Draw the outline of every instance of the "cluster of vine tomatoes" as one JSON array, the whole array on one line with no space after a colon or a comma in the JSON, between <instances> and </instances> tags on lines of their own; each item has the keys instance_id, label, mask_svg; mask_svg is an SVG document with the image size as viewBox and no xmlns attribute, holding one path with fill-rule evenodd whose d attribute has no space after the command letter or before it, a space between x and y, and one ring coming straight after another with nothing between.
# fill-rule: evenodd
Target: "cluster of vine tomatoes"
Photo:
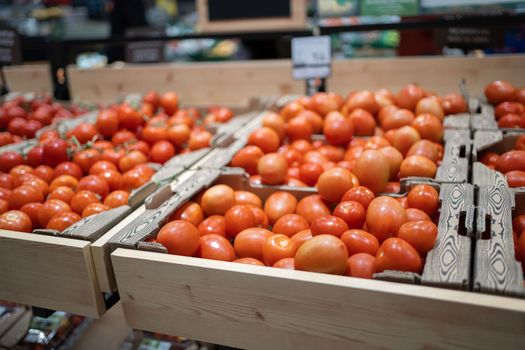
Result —
<instances>
[{"instance_id":1,"label":"cluster of vine tomatoes","mask_svg":"<svg viewBox=\"0 0 525 350\"><path fill-rule=\"evenodd\" d=\"M489 103L493 104L495 107L495 117L500 128L525 128L525 86L520 89L515 88L512 84L506 81L493 81L486 86L485 91L485 95Z\"/></svg>"},{"instance_id":2,"label":"cluster of vine tomatoes","mask_svg":"<svg viewBox=\"0 0 525 350\"><path fill-rule=\"evenodd\" d=\"M421 273L425 256L433 247L437 236L437 225L431 220L436 220L439 208L439 193L431 186L424 184L413 187L405 197L376 196L369 188L356 185L341 194L338 199L326 198L322 193L309 195L299 200L287 191L276 191L269 195L264 204L260 197L248 191L236 191L223 183L211 187L179 208L160 230L156 238L150 240L164 245L171 254L190 256L257 265L352 276L372 279L373 273L391 270Z\"/></svg>"},{"instance_id":3,"label":"cluster of vine tomatoes","mask_svg":"<svg viewBox=\"0 0 525 350\"><path fill-rule=\"evenodd\" d=\"M171 92L160 95L153 91L144 96L141 106L135 107L125 103L107 108L99 113L95 124L82 122L62 136L55 130L49 130L42 133L37 144L24 155L15 151L7 151L0 154L0 229L27 232L40 228L63 230L84 217L102 212L128 203L130 192L148 182L154 173L147 162L162 164L176 155L208 146L212 135L202 125L198 125L200 114L194 109L179 109L177 93ZM222 107L212 107L203 123L228 121L233 115L230 109Z\"/></svg>"},{"instance_id":4,"label":"cluster of vine tomatoes","mask_svg":"<svg viewBox=\"0 0 525 350\"><path fill-rule=\"evenodd\" d=\"M0 107L0 146L15 143L25 139L34 138L37 131L44 127L60 120L69 119L79 115L85 112L84 108L74 105L70 107L66 107L58 103L53 103L51 97L47 96L36 97L28 102L21 96L3 103Z\"/></svg>"},{"instance_id":5,"label":"cluster of vine tomatoes","mask_svg":"<svg viewBox=\"0 0 525 350\"><path fill-rule=\"evenodd\" d=\"M335 93L318 93L310 97L303 97L287 104L277 113L269 113L263 117L262 127L250 133L246 146L233 157L231 166L244 168L250 175L253 182L272 185L285 184L293 186L318 186L320 191L324 187L343 192L349 188L342 188L336 183L342 179L347 183L349 179L371 189L375 194L387 191L397 192L399 188L399 179L410 176L417 176L434 178L443 156L443 120L445 115L461 113L467 110L466 101L459 95L455 94L439 97L411 83L394 95L388 90L373 92L365 90L352 93L345 99ZM321 182L321 175L329 172L330 176L325 176Z\"/></svg>"},{"instance_id":6,"label":"cluster of vine tomatoes","mask_svg":"<svg viewBox=\"0 0 525 350\"><path fill-rule=\"evenodd\" d=\"M515 142L514 150L508 151L500 155L494 152L487 152L481 157L480 161L488 167L504 174L510 187L521 187L525 186L525 135L521 135Z\"/></svg>"}]
</instances>

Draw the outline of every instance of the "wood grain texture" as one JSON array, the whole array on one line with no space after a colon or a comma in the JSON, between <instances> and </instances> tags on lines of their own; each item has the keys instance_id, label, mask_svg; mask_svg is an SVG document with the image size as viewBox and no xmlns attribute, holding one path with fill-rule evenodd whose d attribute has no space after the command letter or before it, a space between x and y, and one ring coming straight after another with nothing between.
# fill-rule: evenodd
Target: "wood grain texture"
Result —
<instances>
[{"instance_id":1,"label":"wood grain texture","mask_svg":"<svg viewBox=\"0 0 525 350\"><path fill-rule=\"evenodd\" d=\"M486 230L490 230L490 239L476 239L474 257L474 267L473 274L474 290L484 292L521 296L525 296L524 278L520 263L515 259L512 232L512 209L514 205L514 194L508 187L500 186L485 186L479 188L478 197L478 206L485 209L478 217L477 225L478 237L482 237L481 233ZM490 219L490 227L485 227L486 217L485 213Z\"/></svg>"},{"instance_id":2,"label":"wood grain texture","mask_svg":"<svg viewBox=\"0 0 525 350\"><path fill-rule=\"evenodd\" d=\"M472 128L475 130L498 130L498 124L494 116L490 116L485 114L475 114L473 115L472 116Z\"/></svg>"},{"instance_id":3,"label":"wood grain texture","mask_svg":"<svg viewBox=\"0 0 525 350\"><path fill-rule=\"evenodd\" d=\"M508 184L504 175L500 172L491 169L479 162L474 162L472 168L472 184L479 186L496 186L507 187Z\"/></svg>"},{"instance_id":4,"label":"wood grain texture","mask_svg":"<svg viewBox=\"0 0 525 350\"><path fill-rule=\"evenodd\" d=\"M475 131L473 140L473 144L474 150L478 153L485 150L503 140L503 135L502 131L495 130L491 131ZM476 160L478 159L473 159Z\"/></svg>"},{"instance_id":5,"label":"wood grain texture","mask_svg":"<svg viewBox=\"0 0 525 350\"><path fill-rule=\"evenodd\" d=\"M445 184L441 186L439 195L441 204L440 215L438 226L438 234L434 248L428 253L422 276L422 284L437 285L444 287L463 289L469 288L470 263L471 253L471 238L459 235L460 217L461 212L466 213L470 211L472 215L474 201L474 191L472 186L468 184ZM472 233L472 221L465 220L470 227L470 230L467 229L467 234Z\"/></svg>"},{"instance_id":6,"label":"wood grain texture","mask_svg":"<svg viewBox=\"0 0 525 350\"><path fill-rule=\"evenodd\" d=\"M459 142L464 144L469 143L471 142L470 131L469 129L445 129L444 133L444 137L443 139L446 143L450 141L454 141Z\"/></svg>"},{"instance_id":7,"label":"wood grain texture","mask_svg":"<svg viewBox=\"0 0 525 350\"><path fill-rule=\"evenodd\" d=\"M105 312L103 297L96 279L89 243L85 241L0 230L0 284L0 300L4 300L74 313L92 317L98 317Z\"/></svg>"},{"instance_id":8,"label":"wood grain texture","mask_svg":"<svg viewBox=\"0 0 525 350\"><path fill-rule=\"evenodd\" d=\"M463 114L450 115L445 117L443 123L444 128L447 129L469 129L470 127L470 114L468 113L461 113Z\"/></svg>"},{"instance_id":9,"label":"wood grain texture","mask_svg":"<svg viewBox=\"0 0 525 350\"><path fill-rule=\"evenodd\" d=\"M443 160L437 170L435 181L442 183L466 183L468 180L469 163L467 158L460 158L457 156L452 156Z\"/></svg>"},{"instance_id":10,"label":"wood grain texture","mask_svg":"<svg viewBox=\"0 0 525 350\"><path fill-rule=\"evenodd\" d=\"M126 321L130 327L168 334L177 334L195 339L249 349L330 349L375 348L404 349L455 348L488 349L492 348L519 349L525 340L525 304L514 299L427 287L262 267L122 249L117 249L112 256Z\"/></svg>"},{"instance_id":11,"label":"wood grain texture","mask_svg":"<svg viewBox=\"0 0 525 350\"><path fill-rule=\"evenodd\" d=\"M32 92L43 94L53 94L53 88L50 67L48 64L27 64L29 65L7 66L3 67L4 72L8 86L11 91Z\"/></svg>"}]
</instances>

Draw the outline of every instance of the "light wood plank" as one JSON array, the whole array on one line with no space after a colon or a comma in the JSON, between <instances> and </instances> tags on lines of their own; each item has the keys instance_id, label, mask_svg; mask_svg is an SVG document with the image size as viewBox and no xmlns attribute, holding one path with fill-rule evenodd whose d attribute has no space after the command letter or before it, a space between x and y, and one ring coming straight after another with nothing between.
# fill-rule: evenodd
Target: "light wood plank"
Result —
<instances>
[{"instance_id":1,"label":"light wood plank","mask_svg":"<svg viewBox=\"0 0 525 350\"><path fill-rule=\"evenodd\" d=\"M90 249L89 242L77 240L0 230L0 300L4 300L52 309L65 311L92 317L99 317L105 310L103 298L97 283Z\"/></svg>"},{"instance_id":2,"label":"light wood plank","mask_svg":"<svg viewBox=\"0 0 525 350\"><path fill-rule=\"evenodd\" d=\"M10 91L33 92L44 94L53 94L53 91L50 68L48 64L29 64L31 65L11 66L3 67L8 85Z\"/></svg>"},{"instance_id":3,"label":"light wood plank","mask_svg":"<svg viewBox=\"0 0 525 350\"><path fill-rule=\"evenodd\" d=\"M371 348L492 348L519 349L525 341L525 304L522 300L396 283L284 270L123 249L118 249L111 255L127 323L134 328L179 335L232 346L257 349L308 349Z\"/></svg>"}]
</instances>

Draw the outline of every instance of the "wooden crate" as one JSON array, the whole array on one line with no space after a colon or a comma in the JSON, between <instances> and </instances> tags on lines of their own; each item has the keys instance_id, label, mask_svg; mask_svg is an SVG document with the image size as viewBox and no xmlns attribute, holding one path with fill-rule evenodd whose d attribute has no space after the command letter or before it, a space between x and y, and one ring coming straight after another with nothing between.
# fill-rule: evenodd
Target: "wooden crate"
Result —
<instances>
[{"instance_id":1,"label":"wooden crate","mask_svg":"<svg viewBox=\"0 0 525 350\"><path fill-rule=\"evenodd\" d=\"M280 0L284 2L289 2L290 12L287 17L246 18L244 14L239 14L239 18L215 20L210 17L209 0L197 0L197 27L198 31L206 33L223 32L244 32L257 31L301 29L306 29L306 0ZM273 6L270 4L264 4L264 6Z\"/></svg>"},{"instance_id":2,"label":"wooden crate","mask_svg":"<svg viewBox=\"0 0 525 350\"><path fill-rule=\"evenodd\" d=\"M188 176L196 184L187 187L190 192L180 189L163 205L137 216L136 220L146 223L140 229L124 230L111 240L118 247L132 247L116 249L111 256L127 323L131 327L150 331L183 336L243 348L268 349L377 347L398 348L446 347L489 348L497 345L515 349L525 338L521 328L516 322L523 324L525 317L525 304L514 299L407 284L259 267L163 254L160 246L154 252L137 250L135 248L151 250L152 246L142 247L137 242L155 234L172 211L216 179L237 189L256 191L264 198L269 194L269 188L239 180L234 168L228 172L202 168L198 174ZM435 248L436 256L428 255L422 280L437 285L448 285L453 288L469 287L470 238L459 236L454 220L459 220L461 211L466 211L465 202L455 200L459 187L467 185L442 185L442 200L448 209L441 208L440 235ZM440 281L425 280L425 273L433 271L431 260L438 261ZM307 194L310 189L295 189L298 196ZM462 258L456 256L460 249L467 249ZM443 191L447 186L453 190Z\"/></svg>"},{"instance_id":3,"label":"wooden crate","mask_svg":"<svg viewBox=\"0 0 525 350\"><path fill-rule=\"evenodd\" d=\"M41 94L53 95L53 86L50 66L47 64L27 64L29 65L7 66L3 67L7 83L10 91L32 91Z\"/></svg>"}]
</instances>

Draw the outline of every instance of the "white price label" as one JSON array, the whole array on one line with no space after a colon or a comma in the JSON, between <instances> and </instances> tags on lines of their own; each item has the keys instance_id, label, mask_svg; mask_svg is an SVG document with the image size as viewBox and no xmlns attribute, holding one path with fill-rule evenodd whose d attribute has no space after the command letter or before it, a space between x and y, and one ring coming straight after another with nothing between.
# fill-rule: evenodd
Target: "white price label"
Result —
<instances>
[{"instance_id":1,"label":"white price label","mask_svg":"<svg viewBox=\"0 0 525 350\"><path fill-rule=\"evenodd\" d=\"M294 79L306 79L325 78L330 76L331 72L331 42L329 36L320 36L316 37L293 38L292 42L292 53L293 73Z\"/></svg>"}]
</instances>

